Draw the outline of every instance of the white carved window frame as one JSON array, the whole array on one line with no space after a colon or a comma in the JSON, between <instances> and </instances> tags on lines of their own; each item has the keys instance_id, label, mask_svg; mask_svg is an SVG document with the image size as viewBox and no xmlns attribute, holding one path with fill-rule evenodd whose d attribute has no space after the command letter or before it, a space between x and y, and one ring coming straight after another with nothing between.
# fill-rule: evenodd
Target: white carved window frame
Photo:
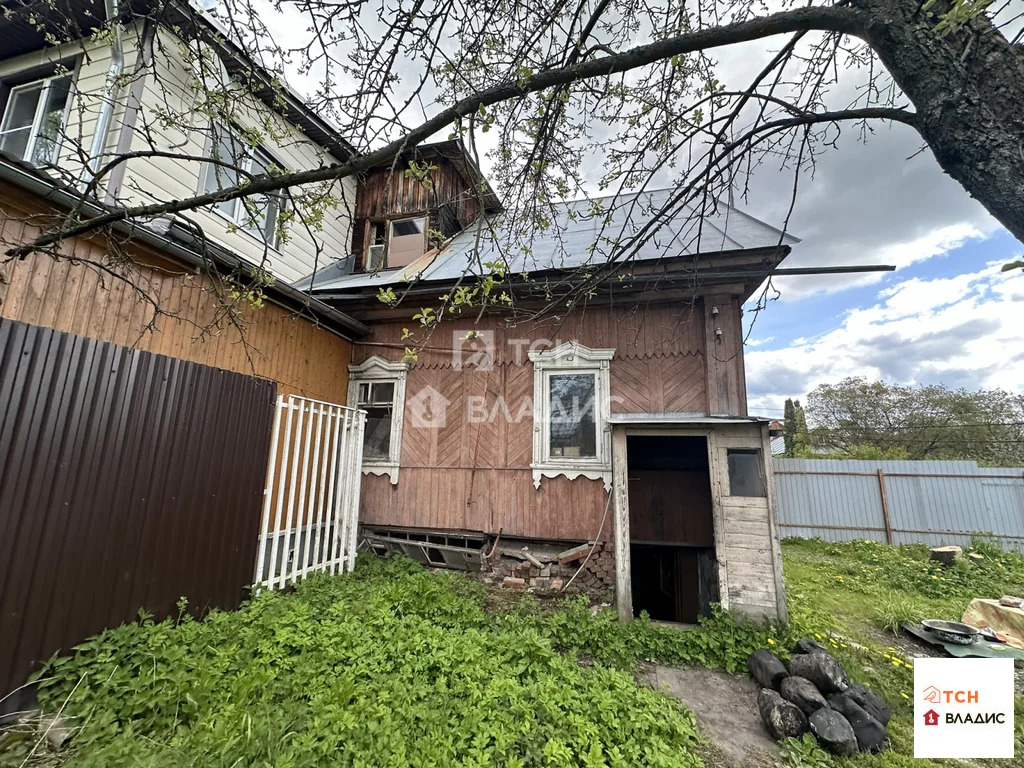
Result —
<instances>
[{"instance_id":1,"label":"white carved window frame","mask_svg":"<svg viewBox=\"0 0 1024 768\"><path fill-rule=\"evenodd\" d=\"M534 366L533 431L533 480L535 488L539 488L543 477L566 476L570 481L580 477L603 481L605 490L610 490L612 477L611 433L608 423L610 416L610 363L614 356L615 349L592 349L571 340L547 351L529 351L529 357ZM595 378L595 399L596 457L576 458L550 455L550 376L566 373L593 373Z\"/></svg>"},{"instance_id":2,"label":"white carved window frame","mask_svg":"<svg viewBox=\"0 0 1024 768\"><path fill-rule=\"evenodd\" d=\"M362 463L362 474L388 475L392 485L396 485L398 481L402 439L406 382L409 368L408 363L388 361L376 355L359 364L349 366L348 407L357 408L359 400L359 383L394 383L394 395L389 446L389 455L385 457L367 457L364 452Z\"/></svg>"}]
</instances>

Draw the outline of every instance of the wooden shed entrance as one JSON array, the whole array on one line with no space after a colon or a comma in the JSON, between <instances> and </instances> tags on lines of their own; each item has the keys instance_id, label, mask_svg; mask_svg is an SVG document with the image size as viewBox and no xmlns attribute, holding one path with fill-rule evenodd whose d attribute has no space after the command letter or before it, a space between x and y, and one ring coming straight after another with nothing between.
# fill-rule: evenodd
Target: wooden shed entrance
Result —
<instances>
[{"instance_id":1,"label":"wooden shed entrance","mask_svg":"<svg viewBox=\"0 0 1024 768\"><path fill-rule=\"evenodd\" d=\"M714 545L714 531L707 437L702 436L643 435L628 437L628 476L632 599L634 616L646 611L652 619L693 624L699 616L710 613L710 603L718 601L718 579Z\"/></svg>"},{"instance_id":2,"label":"wooden shed entrance","mask_svg":"<svg viewBox=\"0 0 1024 768\"><path fill-rule=\"evenodd\" d=\"M621 620L627 621L646 608L653 618L690 623L714 602L750 619L787 621L778 532L774 510L774 481L769 467L770 445L767 419L670 413L612 414L609 420L611 427L617 610Z\"/></svg>"}]
</instances>

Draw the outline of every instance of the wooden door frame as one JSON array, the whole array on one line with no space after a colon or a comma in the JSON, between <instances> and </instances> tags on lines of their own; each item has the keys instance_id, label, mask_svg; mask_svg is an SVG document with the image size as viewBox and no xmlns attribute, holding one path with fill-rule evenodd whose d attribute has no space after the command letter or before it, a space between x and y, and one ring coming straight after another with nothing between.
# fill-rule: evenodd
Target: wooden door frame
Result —
<instances>
[{"instance_id":1,"label":"wooden door frame","mask_svg":"<svg viewBox=\"0 0 1024 768\"><path fill-rule=\"evenodd\" d=\"M674 424L657 427L642 427L614 424L612 428L612 457L615 561L616 567L616 604L620 621L626 622L633 619L631 571L627 437L639 436L672 437L705 437L708 456L708 472L712 506L713 536L716 555L724 546L724 521L720 495L722 487L716 481L717 475L724 469L718 466L714 429L705 425L689 426ZM723 561L718 561L718 576L720 601L724 608L728 608L728 597L726 565Z\"/></svg>"}]
</instances>

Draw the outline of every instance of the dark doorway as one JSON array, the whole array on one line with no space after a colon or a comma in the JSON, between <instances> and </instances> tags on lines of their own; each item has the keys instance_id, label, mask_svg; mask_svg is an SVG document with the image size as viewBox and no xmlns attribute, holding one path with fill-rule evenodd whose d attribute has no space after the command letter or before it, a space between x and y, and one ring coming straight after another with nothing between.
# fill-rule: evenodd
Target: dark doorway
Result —
<instances>
[{"instance_id":1,"label":"dark doorway","mask_svg":"<svg viewBox=\"0 0 1024 768\"><path fill-rule=\"evenodd\" d=\"M719 600L714 541L711 491L706 438L679 436L634 436L628 438L627 451L628 455L631 573L634 616L646 611L652 619L693 624L700 615L707 615L711 603Z\"/></svg>"}]
</instances>

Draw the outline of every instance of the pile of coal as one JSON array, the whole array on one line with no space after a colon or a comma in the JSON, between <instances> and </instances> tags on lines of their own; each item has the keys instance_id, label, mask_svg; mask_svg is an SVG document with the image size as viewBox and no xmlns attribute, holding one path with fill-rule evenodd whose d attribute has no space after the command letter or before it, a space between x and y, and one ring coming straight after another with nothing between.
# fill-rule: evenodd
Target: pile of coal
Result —
<instances>
[{"instance_id":1,"label":"pile of coal","mask_svg":"<svg viewBox=\"0 0 1024 768\"><path fill-rule=\"evenodd\" d=\"M836 755L851 756L861 751L878 752L883 749L887 737L886 728L891 717L891 710L883 698L876 692L862 684L851 684L841 664L822 646L809 637L799 641L793 649L788 667L774 654L766 650L755 651L748 659L748 669L761 687L757 701L759 712L769 734L777 740L789 737L799 738L808 732L812 733L823 748Z\"/></svg>"}]
</instances>

